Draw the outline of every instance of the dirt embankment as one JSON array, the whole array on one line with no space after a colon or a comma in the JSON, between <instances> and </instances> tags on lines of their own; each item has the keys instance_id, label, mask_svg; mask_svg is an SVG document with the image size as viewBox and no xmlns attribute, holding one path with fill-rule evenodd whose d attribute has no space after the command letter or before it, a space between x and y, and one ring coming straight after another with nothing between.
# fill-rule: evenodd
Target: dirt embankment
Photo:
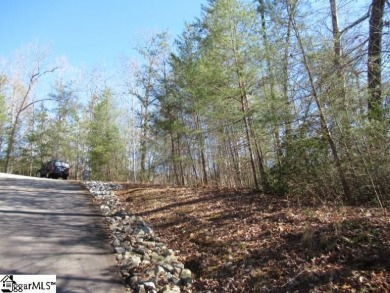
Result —
<instances>
[{"instance_id":1,"label":"dirt embankment","mask_svg":"<svg viewBox=\"0 0 390 293\"><path fill-rule=\"evenodd\" d=\"M390 292L390 220L387 213L380 209L371 207L303 206L293 201L259 194L249 190L233 190L213 188L177 188L157 186L130 186L116 193L132 212L147 221L172 249L179 250L183 262L196 275L195 288L202 291L225 292Z\"/></svg>"}]
</instances>

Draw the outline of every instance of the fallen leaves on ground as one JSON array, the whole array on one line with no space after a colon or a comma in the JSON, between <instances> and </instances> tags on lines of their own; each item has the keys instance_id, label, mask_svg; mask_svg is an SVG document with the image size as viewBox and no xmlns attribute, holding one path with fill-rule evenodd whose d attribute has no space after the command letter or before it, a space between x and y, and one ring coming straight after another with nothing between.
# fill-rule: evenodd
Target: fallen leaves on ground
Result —
<instances>
[{"instance_id":1,"label":"fallen leaves on ground","mask_svg":"<svg viewBox=\"0 0 390 293\"><path fill-rule=\"evenodd\" d=\"M145 220L154 230L172 249L177 250L186 266L194 273L196 280L193 285L197 290L216 292L390 292L390 220L385 210L372 207L353 207L329 205L315 206L304 206L294 201L262 194L249 190L240 190L212 188L179 188L160 186L151 186L127 185L124 190L116 192L129 211Z\"/></svg>"}]
</instances>

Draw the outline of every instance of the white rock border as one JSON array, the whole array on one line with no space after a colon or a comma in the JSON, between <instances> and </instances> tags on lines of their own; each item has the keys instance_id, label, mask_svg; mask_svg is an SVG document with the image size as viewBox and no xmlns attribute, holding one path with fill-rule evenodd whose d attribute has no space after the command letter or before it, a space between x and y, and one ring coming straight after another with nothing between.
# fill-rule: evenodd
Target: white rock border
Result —
<instances>
[{"instance_id":1,"label":"white rock border","mask_svg":"<svg viewBox=\"0 0 390 293\"><path fill-rule=\"evenodd\" d=\"M113 191L123 189L123 187L119 184L97 181L85 181L83 183L95 200L100 206L100 210L105 217L112 239L111 243L117 260L120 272L125 281L126 285L138 293L170 293L193 292L192 287L193 277L191 271L185 268L184 264L178 260L174 250L168 248L154 233L152 229L139 217L132 215L131 212L125 210Z\"/></svg>"}]
</instances>

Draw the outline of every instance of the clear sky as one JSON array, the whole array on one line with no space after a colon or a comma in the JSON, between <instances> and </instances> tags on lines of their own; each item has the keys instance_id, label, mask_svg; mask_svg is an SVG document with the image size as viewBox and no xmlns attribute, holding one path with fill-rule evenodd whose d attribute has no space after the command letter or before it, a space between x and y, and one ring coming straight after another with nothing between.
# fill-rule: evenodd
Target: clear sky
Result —
<instances>
[{"instance_id":1,"label":"clear sky","mask_svg":"<svg viewBox=\"0 0 390 293\"><path fill-rule=\"evenodd\" d=\"M207 0L0 0L0 56L9 59L15 51L30 43L37 41L43 46L48 44L52 45L52 53L57 56L65 56L73 66L78 66L96 64L112 63L122 55L131 56L136 39L143 33L154 31L168 31L174 38L183 31L185 22L191 22L197 17L201 17L201 5L207 4Z\"/></svg>"}]
</instances>

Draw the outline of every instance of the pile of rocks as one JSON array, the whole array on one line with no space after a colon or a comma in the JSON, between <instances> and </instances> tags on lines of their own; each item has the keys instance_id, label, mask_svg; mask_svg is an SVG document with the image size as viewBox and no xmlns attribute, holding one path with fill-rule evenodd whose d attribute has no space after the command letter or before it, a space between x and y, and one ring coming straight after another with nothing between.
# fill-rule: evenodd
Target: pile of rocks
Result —
<instances>
[{"instance_id":1,"label":"pile of rocks","mask_svg":"<svg viewBox=\"0 0 390 293\"><path fill-rule=\"evenodd\" d=\"M99 204L101 211L106 217L112 238L112 245L117 259L121 274L125 280L127 286L131 287L136 292L142 293L151 292L168 293L191 292L192 275L191 271L185 268L183 263L179 261L174 251L170 249L156 236L151 228L140 218L125 210L112 190L118 190L122 188L119 184L107 183L95 181L88 181L84 183Z\"/></svg>"}]
</instances>

